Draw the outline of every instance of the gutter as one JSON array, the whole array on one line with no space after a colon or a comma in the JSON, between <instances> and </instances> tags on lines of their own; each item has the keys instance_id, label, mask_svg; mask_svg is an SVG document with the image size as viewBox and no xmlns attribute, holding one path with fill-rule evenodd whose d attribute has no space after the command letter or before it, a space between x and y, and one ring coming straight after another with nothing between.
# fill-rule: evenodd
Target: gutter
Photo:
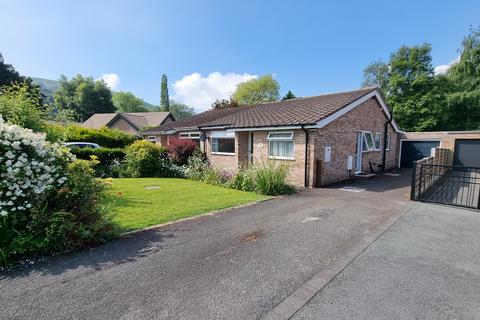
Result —
<instances>
[{"instance_id":1,"label":"gutter","mask_svg":"<svg viewBox=\"0 0 480 320\"><path fill-rule=\"evenodd\" d=\"M308 149L309 135L308 130L305 129L305 125L302 125L301 128L305 133L305 147L304 166L304 187L308 187L308 163L307 159L308 155Z\"/></svg>"},{"instance_id":2,"label":"gutter","mask_svg":"<svg viewBox=\"0 0 480 320\"><path fill-rule=\"evenodd\" d=\"M390 110L390 115L389 119L385 122L384 127L384 134L382 156L382 170L385 171L386 169L386 147L388 136L388 125L392 123L393 119L393 110Z\"/></svg>"}]
</instances>

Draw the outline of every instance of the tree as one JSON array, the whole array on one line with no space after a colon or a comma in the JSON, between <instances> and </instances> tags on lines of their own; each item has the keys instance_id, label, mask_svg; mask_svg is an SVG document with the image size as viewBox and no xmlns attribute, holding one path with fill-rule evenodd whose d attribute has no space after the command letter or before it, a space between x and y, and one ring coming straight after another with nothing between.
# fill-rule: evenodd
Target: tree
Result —
<instances>
[{"instance_id":1,"label":"tree","mask_svg":"<svg viewBox=\"0 0 480 320\"><path fill-rule=\"evenodd\" d=\"M25 78L20 75L11 64L6 64L3 57L1 53L0 54L0 86L7 85L9 85L15 82L21 82L25 81Z\"/></svg>"},{"instance_id":2,"label":"tree","mask_svg":"<svg viewBox=\"0 0 480 320\"><path fill-rule=\"evenodd\" d=\"M0 87L0 114L6 122L37 131L42 131L44 128L44 113L41 94L38 88L32 88L28 83L22 82Z\"/></svg>"},{"instance_id":3,"label":"tree","mask_svg":"<svg viewBox=\"0 0 480 320\"><path fill-rule=\"evenodd\" d=\"M169 111L170 109L170 105L168 89L168 80L166 75L164 74L162 75L161 86L161 96L160 107L162 111Z\"/></svg>"},{"instance_id":4,"label":"tree","mask_svg":"<svg viewBox=\"0 0 480 320\"><path fill-rule=\"evenodd\" d=\"M170 103L170 111L173 116L177 121L183 119L190 117L194 115L194 109L184 104L171 100Z\"/></svg>"},{"instance_id":5,"label":"tree","mask_svg":"<svg viewBox=\"0 0 480 320\"><path fill-rule=\"evenodd\" d=\"M281 99L283 100L287 100L296 98L296 96L289 90L286 95Z\"/></svg>"},{"instance_id":6,"label":"tree","mask_svg":"<svg viewBox=\"0 0 480 320\"><path fill-rule=\"evenodd\" d=\"M115 112L116 109L112 101L112 94L106 83L102 80L95 81L92 77L85 77L78 75L70 80L62 74L59 80L59 86L54 95L55 104L59 110L69 109L74 111L76 116L76 120L80 121L84 121L92 115L96 113L106 113Z\"/></svg>"},{"instance_id":7,"label":"tree","mask_svg":"<svg viewBox=\"0 0 480 320\"><path fill-rule=\"evenodd\" d=\"M120 92L122 91L113 93L112 100L114 104L118 111L123 112L148 112L151 111L144 107L144 101L136 96L130 92Z\"/></svg>"},{"instance_id":8,"label":"tree","mask_svg":"<svg viewBox=\"0 0 480 320\"><path fill-rule=\"evenodd\" d=\"M386 101L392 108L397 122L402 129L409 131L421 131L441 129L443 123L442 119L445 106L445 97L441 87L434 75L431 54L431 46L427 44L409 47L403 46L391 55L388 65L378 61L371 63L364 71L364 79L363 86L378 85L386 99Z\"/></svg>"},{"instance_id":9,"label":"tree","mask_svg":"<svg viewBox=\"0 0 480 320\"><path fill-rule=\"evenodd\" d=\"M270 75L266 75L257 79L253 79L239 84L236 89L232 96L232 100L236 101L239 104L258 104L258 103L274 101L279 99L279 85L277 81Z\"/></svg>"},{"instance_id":10,"label":"tree","mask_svg":"<svg viewBox=\"0 0 480 320\"><path fill-rule=\"evenodd\" d=\"M446 84L445 87L448 92L447 97L447 117L448 130L476 130L480 129L480 27L470 29L469 33L463 40L458 63L454 64L448 71L445 77Z\"/></svg>"},{"instance_id":11,"label":"tree","mask_svg":"<svg viewBox=\"0 0 480 320\"><path fill-rule=\"evenodd\" d=\"M362 85L364 87L368 87L377 86L384 95L387 93L383 91L386 89L385 87L388 81L389 73L389 65L381 60L373 62L365 68L363 72L364 78Z\"/></svg>"},{"instance_id":12,"label":"tree","mask_svg":"<svg viewBox=\"0 0 480 320\"><path fill-rule=\"evenodd\" d=\"M217 99L212 105L212 109L223 109L227 108L238 107L239 105L236 101L230 98L231 99L220 99L222 100Z\"/></svg>"}]
</instances>

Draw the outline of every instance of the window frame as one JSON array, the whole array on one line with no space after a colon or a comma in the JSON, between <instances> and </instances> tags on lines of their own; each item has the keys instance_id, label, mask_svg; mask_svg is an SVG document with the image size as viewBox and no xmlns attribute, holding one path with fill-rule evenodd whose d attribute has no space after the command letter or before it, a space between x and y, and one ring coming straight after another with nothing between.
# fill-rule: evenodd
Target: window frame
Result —
<instances>
[{"instance_id":1,"label":"window frame","mask_svg":"<svg viewBox=\"0 0 480 320\"><path fill-rule=\"evenodd\" d=\"M199 132L183 132L179 133L179 138L182 139L199 140L201 135L201 133Z\"/></svg>"},{"instance_id":2,"label":"window frame","mask_svg":"<svg viewBox=\"0 0 480 320\"><path fill-rule=\"evenodd\" d=\"M362 131L362 153L377 151L377 150L375 147L375 141L371 131ZM372 140L370 141L373 143L373 147L370 147L368 144L367 134L368 136L369 134ZM367 148L366 151L363 147L364 142Z\"/></svg>"},{"instance_id":3,"label":"window frame","mask_svg":"<svg viewBox=\"0 0 480 320\"><path fill-rule=\"evenodd\" d=\"M268 155L269 159L280 160L295 160L295 153L294 132L292 131L275 131L273 132L269 132L267 136L268 146ZM275 156L271 155L271 151L272 149L271 145L275 142L291 142L292 144L292 155L291 157L281 156ZM288 137L275 137L275 134L287 134L290 136Z\"/></svg>"},{"instance_id":4,"label":"window frame","mask_svg":"<svg viewBox=\"0 0 480 320\"><path fill-rule=\"evenodd\" d=\"M147 136L147 141L154 143L158 142L157 141L157 137L155 136ZM153 141L152 139L153 137Z\"/></svg>"},{"instance_id":5,"label":"window frame","mask_svg":"<svg viewBox=\"0 0 480 320\"><path fill-rule=\"evenodd\" d=\"M383 134L378 132L376 132L374 136L373 135L374 139L375 150L379 151L380 149L381 151L382 145L382 140ZM377 142L376 138L379 137L379 140L378 141L379 143L378 148L376 143Z\"/></svg>"},{"instance_id":6,"label":"window frame","mask_svg":"<svg viewBox=\"0 0 480 320\"><path fill-rule=\"evenodd\" d=\"M390 148L391 144L390 146L391 140L390 142L391 137L390 133L387 133L386 140L386 149L387 151L391 149Z\"/></svg>"},{"instance_id":7,"label":"window frame","mask_svg":"<svg viewBox=\"0 0 480 320\"><path fill-rule=\"evenodd\" d=\"M211 148L210 153L214 155L233 155L237 154L235 152L236 147L235 146L235 137L211 137L210 140L210 146ZM230 152L214 151L214 140L220 140L218 139L229 140L233 140L234 146L234 152ZM217 143L218 145L218 142Z\"/></svg>"}]
</instances>

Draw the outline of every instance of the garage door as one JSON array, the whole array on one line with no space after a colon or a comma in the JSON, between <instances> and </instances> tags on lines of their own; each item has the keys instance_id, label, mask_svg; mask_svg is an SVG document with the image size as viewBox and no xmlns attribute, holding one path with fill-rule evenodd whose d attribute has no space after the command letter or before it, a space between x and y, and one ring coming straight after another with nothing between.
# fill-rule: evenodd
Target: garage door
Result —
<instances>
[{"instance_id":1,"label":"garage door","mask_svg":"<svg viewBox=\"0 0 480 320\"><path fill-rule=\"evenodd\" d=\"M480 140L466 139L456 139L455 142L454 161L454 165L469 167L480 167Z\"/></svg>"},{"instance_id":2,"label":"garage door","mask_svg":"<svg viewBox=\"0 0 480 320\"><path fill-rule=\"evenodd\" d=\"M413 161L416 161L431 155L431 149L439 146L440 142L438 141L402 141L401 152L401 157L400 168L412 168Z\"/></svg>"}]
</instances>

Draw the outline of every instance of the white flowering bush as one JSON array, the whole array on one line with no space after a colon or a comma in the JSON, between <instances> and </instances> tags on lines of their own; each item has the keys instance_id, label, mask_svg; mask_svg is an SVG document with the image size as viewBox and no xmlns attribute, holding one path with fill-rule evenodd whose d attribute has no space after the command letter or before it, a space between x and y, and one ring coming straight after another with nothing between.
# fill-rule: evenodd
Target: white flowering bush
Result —
<instances>
[{"instance_id":1,"label":"white flowering bush","mask_svg":"<svg viewBox=\"0 0 480 320\"><path fill-rule=\"evenodd\" d=\"M64 167L65 168L67 162L73 160L71 154L64 148L57 144L51 144L45 141L45 135L40 133L35 133L31 130L14 125L9 125L0 118L0 215L5 216L13 214L21 214L31 209L38 197L42 197L46 192L57 188L65 183L66 179Z\"/></svg>"},{"instance_id":2,"label":"white flowering bush","mask_svg":"<svg viewBox=\"0 0 480 320\"><path fill-rule=\"evenodd\" d=\"M102 204L107 186L105 182L95 178L94 168L98 161L76 160L68 150L59 145L45 141L45 136L17 126L5 123L0 116L0 265L6 264L26 258L37 257L56 252L64 252L106 241L114 234L108 205Z\"/></svg>"}]
</instances>

